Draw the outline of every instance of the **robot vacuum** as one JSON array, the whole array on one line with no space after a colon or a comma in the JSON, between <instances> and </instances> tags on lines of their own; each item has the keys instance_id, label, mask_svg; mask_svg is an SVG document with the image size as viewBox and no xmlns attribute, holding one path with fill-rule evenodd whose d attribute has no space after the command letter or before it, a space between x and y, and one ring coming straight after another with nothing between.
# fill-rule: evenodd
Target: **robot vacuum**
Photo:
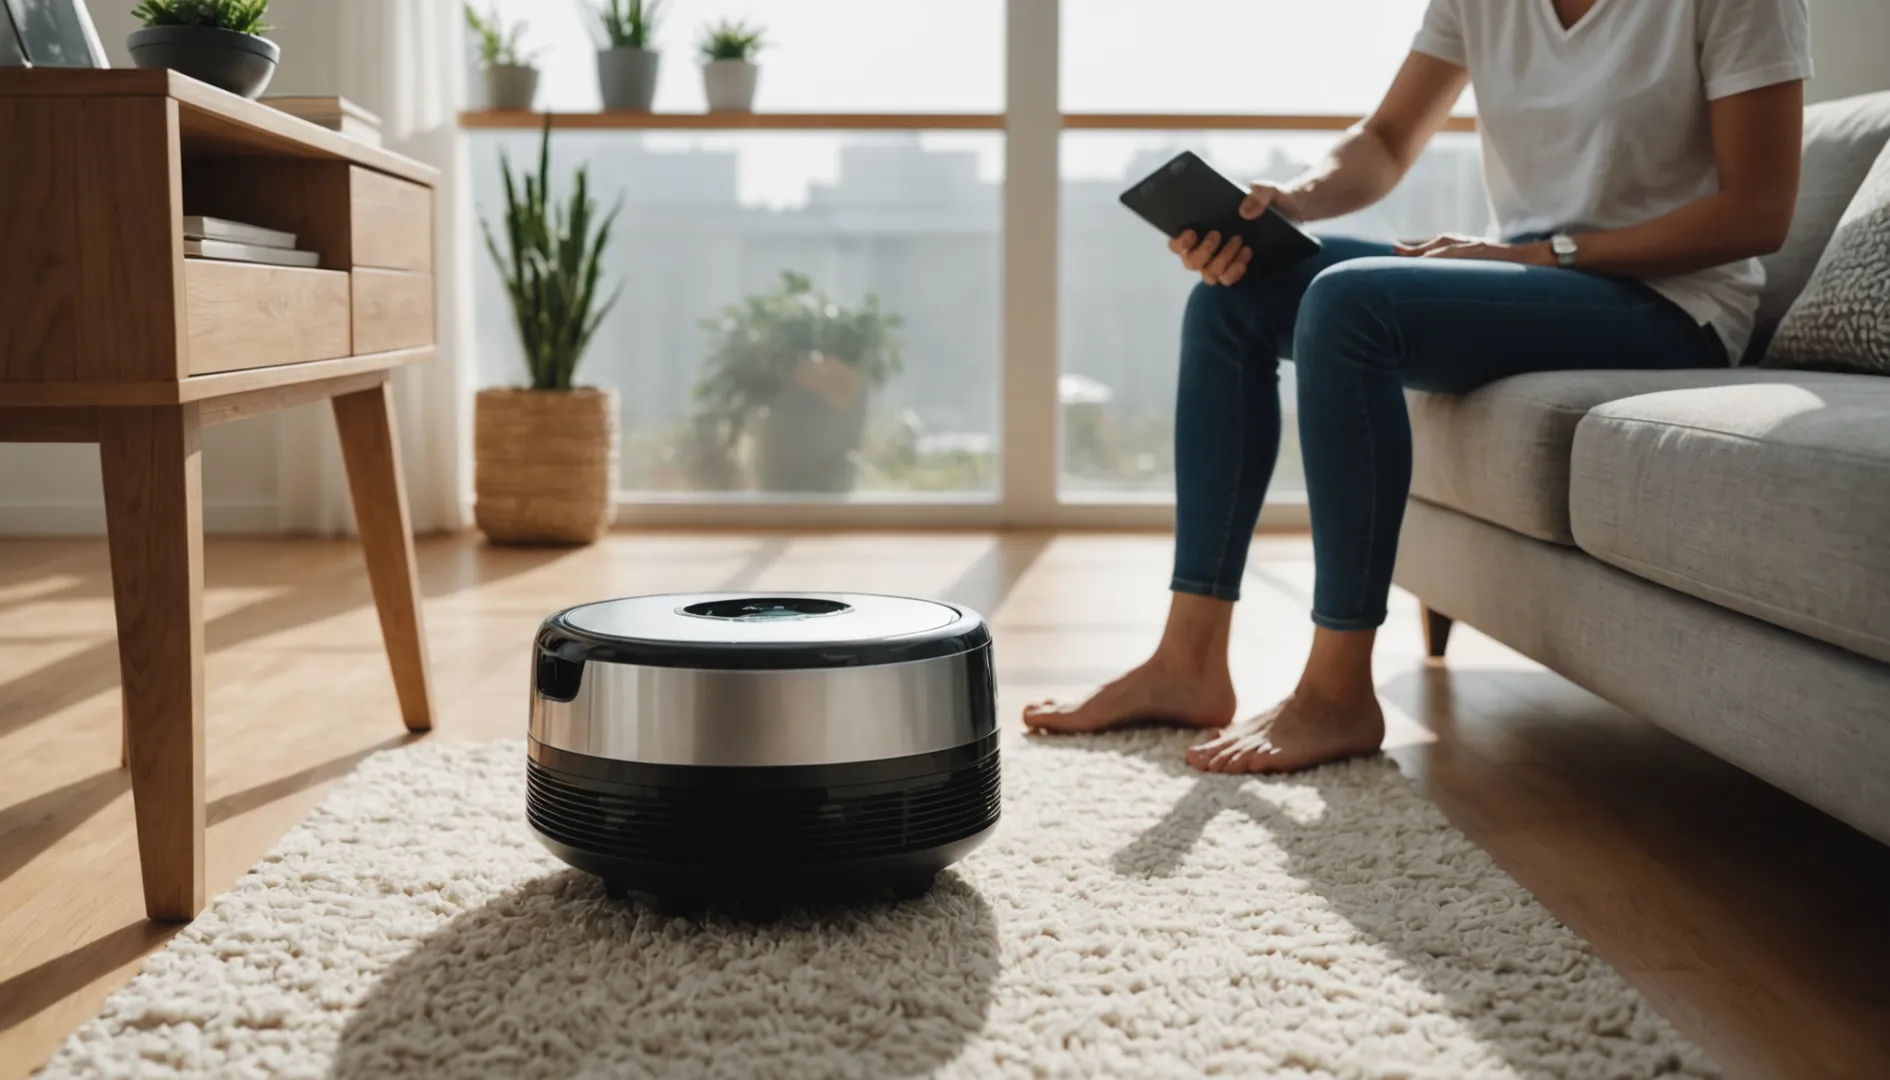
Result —
<instances>
[{"instance_id":1,"label":"robot vacuum","mask_svg":"<svg viewBox=\"0 0 1890 1080\"><path fill-rule=\"evenodd\" d=\"M999 820L1000 774L990 634L978 614L951 604L881 595L706 593L633 597L578 606L549 616L536 634L527 765L529 826L553 854L620 891L652 897L667 910L684 910L723 901L776 907L784 897L892 891L906 897L923 894L939 870L965 856L993 833Z\"/></svg>"}]
</instances>

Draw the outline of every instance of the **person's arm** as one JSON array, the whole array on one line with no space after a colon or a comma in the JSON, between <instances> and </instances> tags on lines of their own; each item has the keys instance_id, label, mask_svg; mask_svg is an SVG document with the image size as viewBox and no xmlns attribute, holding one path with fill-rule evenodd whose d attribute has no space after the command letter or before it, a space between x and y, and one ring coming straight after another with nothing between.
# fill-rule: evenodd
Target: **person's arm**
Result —
<instances>
[{"instance_id":1,"label":"person's arm","mask_svg":"<svg viewBox=\"0 0 1890 1080\"><path fill-rule=\"evenodd\" d=\"M1288 185L1254 184L1240 209L1243 217L1256 220L1271 205L1301 222L1332 218L1362 209L1384 198L1397 185L1444 122L1468 81L1466 68L1416 50L1409 54L1378 108L1344 136L1324 160ZM1200 272L1209 284L1231 284L1243 276L1253 253L1237 238L1223 238L1216 231L1199 238L1190 230L1169 243L1188 269Z\"/></svg>"},{"instance_id":2,"label":"person's arm","mask_svg":"<svg viewBox=\"0 0 1890 1080\"><path fill-rule=\"evenodd\" d=\"M1370 116L1349 131L1320 164L1282 188L1271 202L1300 221L1321 220L1355 212L1380 201L1396 187L1443 124L1468 81L1467 69L1421 52L1410 52L1382 102ZM1256 192L1243 207L1243 217L1256 218L1268 203L1258 192L1266 185L1255 185Z\"/></svg>"},{"instance_id":3,"label":"person's arm","mask_svg":"<svg viewBox=\"0 0 1890 1080\"><path fill-rule=\"evenodd\" d=\"M1576 269L1595 273L1637 278L1657 278L1683 274L1774 252L1783 245L1793 218L1800 173L1804 83L1792 80L1711 101L1710 121L1721 190L1663 216L1626 228L1575 234L1580 248ZM1510 245L1445 236L1423 244L1401 249L1401 253L1438 258L1496 259L1545 266L1558 265L1547 242Z\"/></svg>"}]
</instances>

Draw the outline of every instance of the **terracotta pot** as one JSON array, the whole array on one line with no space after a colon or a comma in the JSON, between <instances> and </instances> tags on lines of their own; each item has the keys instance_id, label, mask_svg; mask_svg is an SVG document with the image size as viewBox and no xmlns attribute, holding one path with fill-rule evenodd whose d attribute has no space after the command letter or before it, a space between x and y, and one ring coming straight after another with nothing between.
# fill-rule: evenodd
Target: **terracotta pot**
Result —
<instances>
[{"instance_id":1,"label":"terracotta pot","mask_svg":"<svg viewBox=\"0 0 1890 1080\"><path fill-rule=\"evenodd\" d=\"M605 388L580 388L569 391L490 389L477 393L474 422L475 460L475 521L491 542L502 544L584 544L597 540L610 526L617 483L619 412L617 391Z\"/></svg>"}]
</instances>

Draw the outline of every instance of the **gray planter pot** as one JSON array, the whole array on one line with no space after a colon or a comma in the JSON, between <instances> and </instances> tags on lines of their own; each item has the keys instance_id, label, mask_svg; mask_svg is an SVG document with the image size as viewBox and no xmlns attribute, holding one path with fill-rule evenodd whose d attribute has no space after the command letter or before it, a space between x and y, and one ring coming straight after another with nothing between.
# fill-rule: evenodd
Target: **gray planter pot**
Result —
<instances>
[{"instance_id":1,"label":"gray planter pot","mask_svg":"<svg viewBox=\"0 0 1890 1080\"><path fill-rule=\"evenodd\" d=\"M654 50L633 48L612 48L597 51L597 67L601 99L604 110L648 111L652 109L661 55Z\"/></svg>"},{"instance_id":2,"label":"gray planter pot","mask_svg":"<svg viewBox=\"0 0 1890 1080\"><path fill-rule=\"evenodd\" d=\"M770 405L756 432L754 465L758 489L776 493L843 493L853 490L857 472L857 454L863 438L870 394L862 390L850 403L837 407L822 395L789 381Z\"/></svg>"},{"instance_id":3,"label":"gray planter pot","mask_svg":"<svg viewBox=\"0 0 1890 1080\"><path fill-rule=\"evenodd\" d=\"M710 111L752 112L757 87L759 68L752 62L737 60L718 60L705 63L702 68L705 93Z\"/></svg>"},{"instance_id":4,"label":"gray planter pot","mask_svg":"<svg viewBox=\"0 0 1890 1080\"><path fill-rule=\"evenodd\" d=\"M533 108L539 75L535 68L521 65L493 65L483 69L482 76L486 107L491 109L528 110Z\"/></svg>"},{"instance_id":5,"label":"gray planter pot","mask_svg":"<svg viewBox=\"0 0 1890 1080\"><path fill-rule=\"evenodd\" d=\"M225 29L195 26L160 26L141 28L127 36L127 48L135 64L142 68L166 68L247 98L256 99L269 84L280 57L280 48L268 39Z\"/></svg>"}]
</instances>

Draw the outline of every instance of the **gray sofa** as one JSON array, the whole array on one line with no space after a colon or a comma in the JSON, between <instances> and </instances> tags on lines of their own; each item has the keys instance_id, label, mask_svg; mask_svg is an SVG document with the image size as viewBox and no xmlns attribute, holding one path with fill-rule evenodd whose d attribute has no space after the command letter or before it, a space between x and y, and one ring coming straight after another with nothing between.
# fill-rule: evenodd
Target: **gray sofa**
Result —
<instances>
[{"instance_id":1,"label":"gray sofa","mask_svg":"<svg viewBox=\"0 0 1890 1080\"><path fill-rule=\"evenodd\" d=\"M1411 394L1415 467L1396 580L1425 604L1437 656L1452 619L1464 621L1603 697L1890 843L1890 377L1744 367L1656 374L1592 371L1513 377L1462 397ZM1809 108L1804 177L1792 238L1768 263L1768 293L1750 362L1763 355L1767 336L1807 281L1845 206L1890 136L1890 93Z\"/></svg>"}]
</instances>

